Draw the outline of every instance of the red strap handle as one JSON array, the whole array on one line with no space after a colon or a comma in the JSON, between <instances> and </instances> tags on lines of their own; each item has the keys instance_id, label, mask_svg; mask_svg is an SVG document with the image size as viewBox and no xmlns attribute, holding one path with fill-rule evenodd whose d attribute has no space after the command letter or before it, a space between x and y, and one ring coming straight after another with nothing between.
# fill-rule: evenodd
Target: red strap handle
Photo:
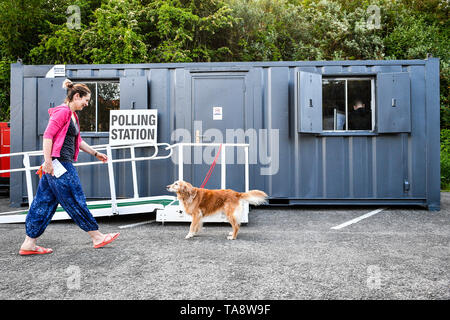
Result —
<instances>
[{"instance_id":1,"label":"red strap handle","mask_svg":"<svg viewBox=\"0 0 450 320\"><path fill-rule=\"evenodd\" d=\"M218 157L219 156L221 152L222 144L220 144L218 151L212 164L211 164L210 168L207 173L202 184L201 184L200 188L204 188L204 187L208 181L213 171L217 161Z\"/></svg>"}]
</instances>

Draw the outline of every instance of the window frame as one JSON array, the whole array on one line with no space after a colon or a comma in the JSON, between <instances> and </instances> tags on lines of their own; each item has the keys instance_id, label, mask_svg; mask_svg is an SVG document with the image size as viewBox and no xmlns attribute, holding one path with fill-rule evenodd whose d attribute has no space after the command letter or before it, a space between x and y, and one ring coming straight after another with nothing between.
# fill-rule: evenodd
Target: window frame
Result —
<instances>
[{"instance_id":1,"label":"window frame","mask_svg":"<svg viewBox=\"0 0 450 320\"><path fill-rule=\"evenodd\" d=\"M322 133L326 135L341 134L376 134L376 81L376 75L358 76L334 76L322 75L322 90L323 88L323 80L334 80L345 81L345 95L346 117L346 128L348 125L348 80L371 80L371 128L370 130L351 130L347 129L343 130L327 130L323 129ZM323 120L323 100L322 102L322 122Z\"/></svg>"},{"instance_id":2,"label":"window frame","mask_svg":"<svg viewBox=\"0 0 450 320\"><path fill-rule=\"evenodd\" d=\"M95 84L95 95L96 99L95 104L95 131L81 131L84 137L85 136L98 136L109 135L109 131L98 131L98 82L116 83L118 84L119 92L119 101L120 99L120 79L118 78L114 78L112 79L88 79L84 80L80 79L73 80L74 84L78 83L87 84ZM119 105L119 111L120 109L120 103Z\"/></svg>"}]
</instances>

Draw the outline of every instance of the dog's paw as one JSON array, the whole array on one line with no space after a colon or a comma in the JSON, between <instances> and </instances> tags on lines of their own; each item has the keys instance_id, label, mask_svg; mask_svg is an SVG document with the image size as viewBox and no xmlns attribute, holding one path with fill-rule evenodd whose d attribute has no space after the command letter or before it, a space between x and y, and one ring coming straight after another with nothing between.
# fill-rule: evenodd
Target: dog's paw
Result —
<instances>
[{"instance_id":1,"label":"dog's paw","mask_svg":"<svg viewBox=\"0 0 450 320\"><path fill-rule=\"evenodd\" d=\"M234 240L237 239L232 236L232 233L226 238L229 240Z\"/></svg>"},{"instance_id":2,"label":"dog's paw","mask_svg":"<svg viewBox=\"0 0 450 320\"><path fill-rule=\"evenodd\" d=\"M193 237L194 237L195 233L188 233L185 238L185 239L189 239Z\"/></svg>"}]
</instances>

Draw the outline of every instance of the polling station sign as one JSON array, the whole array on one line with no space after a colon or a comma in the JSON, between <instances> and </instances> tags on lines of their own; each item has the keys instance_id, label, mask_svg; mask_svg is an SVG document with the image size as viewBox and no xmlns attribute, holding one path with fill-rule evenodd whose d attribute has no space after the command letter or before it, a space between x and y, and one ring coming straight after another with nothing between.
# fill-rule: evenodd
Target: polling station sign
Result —
<instances>
[{"instance_id":1,"label":"polling station sign","mask_svg":"<svg viewBox=\"0 0 450 320\"><path fill-rule=\"evenodd\" d=\"M113 145L117 145L152 142L157 144L157 110L110 110L109 144Z\"/></svg>"}]
</instances>

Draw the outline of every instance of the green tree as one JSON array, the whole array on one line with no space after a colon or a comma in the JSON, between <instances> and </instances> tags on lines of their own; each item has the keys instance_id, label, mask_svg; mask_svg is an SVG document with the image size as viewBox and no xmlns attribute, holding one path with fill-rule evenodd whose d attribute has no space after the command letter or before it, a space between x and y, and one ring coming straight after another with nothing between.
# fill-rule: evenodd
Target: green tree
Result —
<instances>
[{"instance_id":1,"label":"green tree","mask_svg":"<svg viewBox=\"0 0 450 320\"><path fill-rule=\"evenodd\" d=\"M41 42L31 52L32 61L37 64L50 63L123 63L143 62L146 58L146 46L140 34L137 20L142 9L139 1L135 0L126 1L122 0L111 0L98 7L99 2L82 1L72 3L78 5L81 13L90 11L81 16L81 29L70 29L66 24L66 20L60 25L51 25L52 32L41 36Z\"/></svg>"},{"instance_id":2,"label":"green tree","mask_svg":"<svg viewBox=\"0 0 450 320\"><path fill-rule=\"evenodd\" d=\"M441 128L450 129L450 115L449 96L450 92L449 88L450 84L450 51L449 49L450 37L448 18L444 20L442 12L446 10L443 5L443 1L432 1L428 2L416 1L404 1L410 2L410 6L399 5L394 9L385 14L390 17L390 21L387 25L384 40L385 50L387 59L425 59L428 53L440 58L440 76Z\"/></svg>"},{"instance_id":3,"label":"green tree","mask_svg":"<svg viewBox=\"0 0 450 320\"><path fill-rule=\"evenodd\" d=\"M10 64L14 61L4 58L0 59L0 122L8 122L10 117L10 107L9 109L10 101L9 102L10 97L9 95L10 89Z\"/></svg>"},{"instance_id":4,"label":"green tree","mask_svg":"<svg viewBox=\"0 0 450 320\"><path fill-rule=\"evenodd\" d=\"M90 61L88 55L82 46L80 45L82 33L85 29L84 25L81 30L67 28L65 25L61 26L53 25L55 31L50 35L43 35L41 38L41 43L30 51L30 62L33 64L76 64L89 63Z\"/></svg>"},{"instance_id":5,"label":"green tree","mask_svg":"<svg viewBox=\"0 0 450 320\"><path fill-rule=\"evenodd\" d=\"M228 0L234 16L238 19L239 23L233 35L233 43L239 44L235 51L242 60L318 60L343 59L383 58L383 44L380 31L369 29L366 24L368 16L365 10L367 6L349 12L336 1L323 1L251 0Z\"/></svg>"},{"instance_id":6,"label":"green tree","mask_svg":"<svg viewBox=\"0 0 450 320\"><path fill-rule=\"evenodd\" d=\"M147 47L143 40L138 21L142 18L143 8L139 0L131 0L127 1L121 0L111 0L104 4L94 12L94 20L85 31L81 34L80 44L92 63L132 63L145 62L148 60Z\"/></svg>"},{"instance_id":7,"label":"green tree","mask_svg":"<svg viewBox=\"0 0 450 320\"><path fill-rule=\"evenodd\" d=\"M151 62L188 62L211 61L227 61L232 59L227 35L235 22L231 14L231 10L224 2L211 0L203 1L156 0L146 5L146 21L148 21L143 29L145 33L146 43L150 44L149 51Z\"/></svg>"},{"instance_id":8,"label":"green tree","mask_svg":"<svg viewBox=\"0 0 450 320\"><path fill-rule=\"evenodd\" d=\"M74 63L81 63L85 61L80 55L81 50L77 50L77 33L67 29L66 23L67 19L67 9L69 5L79 5L82 21L88 22L93 13L93 9L100 5L101 0L19 0L0 0L0 121L9 121L10 65L19 58L26 64Z\"/></svg>"}]
</instances>

